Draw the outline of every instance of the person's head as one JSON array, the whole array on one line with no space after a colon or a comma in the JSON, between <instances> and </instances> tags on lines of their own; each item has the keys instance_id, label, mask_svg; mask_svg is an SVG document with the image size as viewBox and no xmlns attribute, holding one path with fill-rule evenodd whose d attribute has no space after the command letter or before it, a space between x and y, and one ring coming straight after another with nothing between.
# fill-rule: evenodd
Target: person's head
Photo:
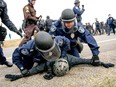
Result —
<instances>
[{"instance_id":1,"label":"person's head","mask_svg":"<svg viewBox=\"0 0 116 87\"><path fill-rule=\"evenodd\" d=\"M108 14L108 17L111 17L111 14Z\"/></svg>"},{"instance_id":2,"label":"person's head","mask_svg":"<svg viewBox=\"0 0 116 87\"><path fill-rule=\"evenodd\" d=\"M69 69L69 64L67 60L63 58L59 58L61 59L56 60L53 66L53 72L55 75L60 77L61 76L67 75L65 74L68 73Z\"/></svg>"},{"instance_id":3,"label":"person's head","mask_svg":"<svg viewBox=\"0 0 116 87\"><path fill-rule=\"evenodd\" d=\"M46 16L47 19L50 19L50 16Z\"/></svg>"},{"instance_id":4,"label":"person's head","mask_svg":"<svg viewBox=\"0 0 116 87\"><path fill-rule=\"evenodd\" d=\"M35 1L37 0L28 0L29 3L33 5L35 5Z\"/></svg>"},{"instance_id":5,"label":"person's head","mask_svg":"<svg viewBox=\"0 0 116 87\"><path fill-rule=\"evenodd\" d=\"M74 25L74 24L76 17L74 13L71 9L65 9L62 11L61 18L62 22L66 28L71 29Z\"/></svg>"},{"instance_id":6,"label":"person's head","mask_svg":"<svg viewBox=\"0 0 116 87\"><path fill-rule=\"evenodd\" d=\"M80 6L80 1L79 0L75 0L74 3L76 6Z\"/></svg>"},{"instance_id":7,"label":"person's head","mask_svg":"<svg viewBox=\"0 0 116 87\"><path fill-rule=\"evenodd\" d=\"M98 21L97 17L96 19L95 17L95 21Z\"/></svg>"},{"instance_id":8,"label":"person's head","mask_svg":"<svg viewBox=\"0 0 116 87\"><path fill-rule=\"evenodd\" d=\"M55 41L50 34L44 31L39 31L36 35L34 39L35 43L35 45L36 49L40 52L44 59L48 60L49 61L54 61L60 57L61 52L58 46Z\"/></svg>"}]
</instances>

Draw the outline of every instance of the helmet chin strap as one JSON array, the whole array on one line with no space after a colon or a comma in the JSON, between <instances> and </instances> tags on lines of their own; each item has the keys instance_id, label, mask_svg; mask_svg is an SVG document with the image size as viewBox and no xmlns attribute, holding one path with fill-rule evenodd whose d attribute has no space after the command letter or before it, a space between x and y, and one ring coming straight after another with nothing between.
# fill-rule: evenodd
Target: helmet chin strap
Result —
<instances>
[{"instance_id":1,"label":"helmet chin strap","mask_svg":"<svg viewBox=\"0 0 116 87\"><path fill-rule=\"evenodd\" d=\"M63 21L62 23L62 28L65 33L72 33L76 32L78 28L77 25L77 21L75 19L74 24L75 25L71 28L67 28L64 23Z\"/></svg>"}]
</instances>

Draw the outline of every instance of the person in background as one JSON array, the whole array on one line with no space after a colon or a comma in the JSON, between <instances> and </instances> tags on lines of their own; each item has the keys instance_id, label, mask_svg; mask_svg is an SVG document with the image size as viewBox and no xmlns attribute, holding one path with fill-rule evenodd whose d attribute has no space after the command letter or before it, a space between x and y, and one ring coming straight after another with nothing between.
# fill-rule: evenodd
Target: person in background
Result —
<instances>
[{"instance_id":1,"label":"person in background","mask_svg":"<svg viewBox=\"0 0 116 87\"><path fill-rule=\"evenodd\" d=\"M84 10L84 5L82 5L82 10L80 7L80 1L79 0L75 0L74 4L76 5L73 7L73 12L75 13L77 20L77 22L81 22L82 20L82 14L84 13L85 9Z\"/></svg>"},{"instance_id":2,"label":"person in background","mask_svg":"<svg viewBox=\"0 0 116 87\"><path fill-rule=\"evenodd\" d=\"M7 13L7 5L5 1L4 0L0 0L0 14L1 22L8 27L9 30L12 31L16 33L21 37L22 37L22 34L20 33L16 27L9 18L9 17ZM2 47L0 45L0 65L5 65L9 67L12 67L13 64L7 61L5 56L4 55ZM7 32L6 28L2 27L2 25L1 23L0 30L0 41L4 41L7 34Z\"/></svg>"},{"instance_id":3,"label":"person in background","mask_svg":"<svg viewBox=\"0 0 116 87\"><path fill-rule=\"evenodd\" d=\"M116 20L111 16L111 13L110 15L109 13L108 18L106 23L108 27L107 30L108 28L107 32L109 37L111 30L112 28L114 35L115 33L115 26L113 22Z\"/></svg>"},{"instance_id":4,"label":"person in background","mask_svg":"<svg viewBox=\"0 0 116 87\"><path fill-rule=\"evenodd\" d=\"M28 3L25 7L24 5L23 11L24 15L24 19L26 23L25 25L24 32L25 34L23 39L19 45L20 46L27 42L27 41L31 40L31 38L34 34L35 29L38 33L39 29L37 25L37 23L38 19L42 16L40 15L38 18L36 15L36 11L34 7L36 0L28 0Z\"/></svg>"}]
</instances>

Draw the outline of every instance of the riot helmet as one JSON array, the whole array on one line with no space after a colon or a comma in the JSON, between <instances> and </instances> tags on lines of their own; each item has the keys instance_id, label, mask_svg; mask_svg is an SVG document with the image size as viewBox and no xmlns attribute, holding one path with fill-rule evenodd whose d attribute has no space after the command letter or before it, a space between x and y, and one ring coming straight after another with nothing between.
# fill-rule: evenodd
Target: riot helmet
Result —
<instances>
[{"instance_id":1,"label":"riot helmet","mask_svg":"<svg viewBox=\"0 0 116 87\"><path fill-rule=\"evenodd\" d=\"M62 27L64 32L67 33L72 33L76 32L78 28L77 25L76 15L74 14L73 10L69 9L65 9L65 11L64 9L61 15L62 24L63 26ZM71 22L72 23L70 27L67 27L66 24Z\"/></svg>"},{"instance_id":2,"label":"riot helmet","mask_svg":"<svg viewBox=\"0 0 116 87\"><path fill-rule=\"evenodd\" d=\"M44 31L39 31L36 35L34 41L35 39L35 45L36 49L40 52L43 57L44 58L49 61L54 61L60 57L61 52L58 45L57 45L55 41L50 34Z\"/></svg>"},{"instance_id":3,"label":"riot helmet","mask_svg":"<svg viewBox=\"0 0 116 87\"><path fill-rule=\"evenodd\" d=\"M37 1L35 0L28 0L29 4L30 3L33 1Z\"/></svg>"},{"instance_id":4,"label":"riot helmet","mask_svg":"<svg viewBox=\"0 0 116 87\"><path fill-rule=\"evenodd\" d=\"M50 16L46 16L47 19L50 19Z\"/></svg>"},{"instance_id":5,"label":"riot helmet","mask_svg":"<svg viewBox=\"0 0 116 87\"><path fill-rule=\"evenodd\" d=\"M80 1L79 0L75 0L74 3L75 4L80 3Z\"/></svg>"},{"instance_id":6,"label":"riot helmet","mask_svg":"<svg viewBox=\"0 0 116 87\"><path fill-rule=\"evenodd\" d=\"M69 9L65 9L62 11L61 18L63 22L65 22L74 21L76 17L73 11L74 10Z\"/></svg>"},{"instance_id":7,"label":"riot helmet","mask_svg":"<svg viewBox=\"0 0 116 87\"><path fill-rule=\"evenodd\" d=\"M59 58L61 59L56 60L53 66L53 71L55 75L61 77L59 76L64 76L67 72L68 74L69 68L69 64L67 60L63 58Z\"/></svg>"}]
</instances>

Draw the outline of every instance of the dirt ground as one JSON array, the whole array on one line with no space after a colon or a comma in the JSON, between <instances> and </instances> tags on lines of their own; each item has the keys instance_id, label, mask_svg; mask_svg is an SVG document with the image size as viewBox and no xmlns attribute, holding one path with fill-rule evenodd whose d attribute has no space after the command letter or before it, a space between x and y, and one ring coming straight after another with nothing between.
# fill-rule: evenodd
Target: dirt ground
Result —
<instances>
[{"instance_id":1,"label":"dirt ground","mask_svg":"<svg viewBox=\"0 0 116 87\"><path fill-rule=\"evenodd\" d=\"M2 47L6 48L10 47L14 47L18 46L22 39L16 39L14 40L7 40L3 42L4 44L4 46Z\"/></svg>"},{"instance_id":2,"label":"dirt ground","mask_svg":"<svg viewBox=\"0 0 116 87\"><path fill-rule=\"evenodd\" d=\"M89 65L79 65L72 68L67 75L66 75L62 77L55 77L51 80L45 80L43 77L43 75L46 73L40 74L39 74L32 76L24 78L22 78L18 80L12 82L7 79L6 79L3 77L7 74L15 74L19 73L19 71L15 65L13 67L9 68L5 66L0 66L0 87L116 87L116 66L114 67L110 68L105 68L101 66L97 67L96 67ZM116 65L116 49L115 50L104 52L99 55L101 61L114 63ZM21 41L21 39L15 39L17 40L12 40L4 41L4 48L18 46L18 45ZM88 56L87 58L92 58ZM11 60L12 59L8 60L11 61Z\"/></svg>"},{"instance_id":3,"label":"dirt ground","mask_svg":"<svg viewBox=\"0 0 116 87\"><path fill-rule=\"evenodd\" d=\"M66 75L62 77L55 77L51 80L46 80L43 78L44 72L43 74L39 74L32 76L24 78L22 78L16 81L12 82L7 79L4 78L4 74L5 75L9 73L16 74L20 71L16 68L15 64L13 67L9 68L5 66L0 66L0 87L116 87L116 66L112 68L105 68L100 66L98 67L94 67L90 65L79 65L72 68L67 75ZM101 61L108 62L110 62L116 64L116 50L111 50L113 51L108 51L100 54Z\"/></svg>"}]
</instances>

